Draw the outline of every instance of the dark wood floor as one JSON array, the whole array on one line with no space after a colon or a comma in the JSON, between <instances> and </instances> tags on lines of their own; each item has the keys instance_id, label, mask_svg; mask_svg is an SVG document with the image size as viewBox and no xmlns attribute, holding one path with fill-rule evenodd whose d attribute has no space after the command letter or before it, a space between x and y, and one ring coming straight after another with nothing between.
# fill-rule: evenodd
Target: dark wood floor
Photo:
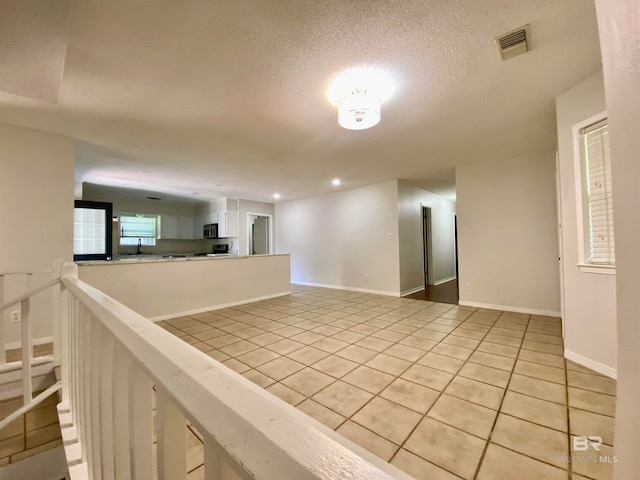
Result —
<instances>
[{"instance_id":1,"label":"dark wood floor","mask_svg":"<svg viewBox=\"0 0 640 480\"><path fill-rule=\"evenodd\" d=\"M405 298L407 298L453 304L458 304L459 297L458 292L458 281L455 279L436 286L429 286L425 289L406 296Z\"/></svg>"}]
</instances>

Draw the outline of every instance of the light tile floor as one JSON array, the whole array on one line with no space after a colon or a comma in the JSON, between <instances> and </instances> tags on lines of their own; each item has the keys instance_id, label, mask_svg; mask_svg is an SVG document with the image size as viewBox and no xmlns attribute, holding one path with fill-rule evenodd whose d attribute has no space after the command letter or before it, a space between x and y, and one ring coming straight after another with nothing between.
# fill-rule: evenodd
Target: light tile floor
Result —
<instances>
[{"instance_id":1,"label":"light tile floor","mask_svg":"<svg viewBox=\"0 0 640 480\"><path fill-rule=\"evenodd\" d=\"M51 395L35 408L12 422L6 427L0 431L0 467L17 462L23 459L62 445L61 434L56 407L58 400L56 395ZM0 402L0 418L4 418L22 406L22 397Z\"/></svg>"},{"instance_id":2,"label":"light tile floor","mask_svg":"<svg viewBox=\"0 0 640 480\"><path fill-rule=\"evenodd\" d=\"M593 451L577 452L570 449L573 436L598 435L604 440L599 455L612 455L616 386L615 381L564 359L560 319L556 318L457 306L453 305L294 285L290 296L159 322L165 329L348 438L418 479L610 479L612 464L589 462ZM203 478L196 433L190 432L190 479ZM582 459L571 464L566 461L569 455Z\"/></svg>"}]
</instances>

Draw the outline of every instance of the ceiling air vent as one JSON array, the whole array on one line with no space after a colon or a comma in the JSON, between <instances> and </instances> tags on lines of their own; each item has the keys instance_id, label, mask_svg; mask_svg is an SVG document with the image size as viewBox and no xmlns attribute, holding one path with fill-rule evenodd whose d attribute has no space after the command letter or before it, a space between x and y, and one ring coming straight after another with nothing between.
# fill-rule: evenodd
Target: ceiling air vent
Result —
<instances>
[{"instance_id":1,"label":"ceiling air vent","mask_svg":"<svg viewBox=\"0 0 640 480\"><path fill-rule=\"evenodd\" d=\"M530 28L529 24L500 36L496 40L502 61L527 52L530 48Z\"/></svg>"}]
</instances>

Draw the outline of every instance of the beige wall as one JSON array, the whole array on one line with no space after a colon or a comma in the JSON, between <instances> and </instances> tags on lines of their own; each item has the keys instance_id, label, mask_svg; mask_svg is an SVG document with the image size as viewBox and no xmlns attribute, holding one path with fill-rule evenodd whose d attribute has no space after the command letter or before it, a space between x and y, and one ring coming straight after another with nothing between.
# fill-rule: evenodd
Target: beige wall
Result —
<instances>
[{"instance_id":1,"label":"beige wall","mask_svg":"<svg viewBox=\"0 0 640 480\"><path fill-rule=\"evenodd\" d=\"M74 141L69 138L22 128L0 125L0 272L20 272L50 269L55 259L72 260L74 172ZM35 337L51 335L49 323L50 295L42 294L35 298L32 310ZM9 312L5 312L4 319L7 329L7 342L17 341L19 324L9 324ZM6 298L22 293L26 285L18 281L7 286ZM46 275L35 279L32 286L46 280Z\"/></svg>"},{"instance_id":2,"label":"beige wall","mask_svg":"<svg viewBox=\"0 0 640 480\"><path fill-rule=\"evenodd\" d=\"M583 234L578 227L578 211L576 197L576 176L572 126L606 110L602 72L598 72L583 81L558 97L556 103L562 222L562 251L564 283L564 300L565 354L570 358L580 363L610 374L615 374L616 364L616 295L615 276L602 274L586 273L576 265L584 261L579 258L578 245L578 236Z\"/></svg>"},{"instance_id":3,"label":"beige wall","mask_svg":"<svg viewBox=\"0 0 640 480\"><path fill-rule=\"evenodd\" d=\"M454 223L455 203L418 187L400 181L398 187L400 278L400 290L404 293L424 286L422 206L431 207L432 239L432 258L433 277L430 281L431 284L455 278L455 252Z\"/></svg>"},{"instance_id":4,"label":"beige wall","mask_svg":"<svg viewBox=\"0 0 640 480\"><path fill-rule=\"evenodd\" d=\"M395 295L399 294L398 193L396 180L293 201L277 203L274 210L277 218L276 231L276 253L291 253L291 275L293 283L308 283L380 292Z\"/></svg>"},{"instance_id":5,"label":"beige wall","mask_svg":"<svg viewBox=\"0 0 640 480\"><path fill-rule=\"evenodd\" d=\"M616 237L617 289L618 375L617 404L615 432L615 452L620 461L614 465L614 480L623 480L637 478L640 467L640 458L637 454L640 441L640 416L637 411L640 397L640 307L638 292L640 281L640 257L638 253L638 240L640 236L640 190L638 186L640 179L640 164L638 156L640 151L640 49L640 4L635 0L596 0L604 69L605 89L610 128L614 203L614 224Z\"/></svg>"},{"instance_id":6,"label":"beige wall","mask_svg":"<svg viewBox=\"0 0 640 480\"><path fill-rule=\"evenodd\" d=\"M555 186L555 155L553 151L531 152L518 157L460 167L456 169L460 303L490 306L521 311L559 314L560 308L556 201ZM466 289L466 283L471 283L471 290Z\"/></svg>"},{"instance_id":7,"label":"beige wall","mask_svg":"<svg viewBox=\"0 0 640 480\"><path fill-rule=\"evenodd\" d=\"M289 255L272 256L230 257L225 258L178 260L162 262L108 262L90 265L85 264L79 265L79 278L144 316L156 319L209 310L224 305L246 302L253 299L290 293Z\"/></svg>"}]
</instances>

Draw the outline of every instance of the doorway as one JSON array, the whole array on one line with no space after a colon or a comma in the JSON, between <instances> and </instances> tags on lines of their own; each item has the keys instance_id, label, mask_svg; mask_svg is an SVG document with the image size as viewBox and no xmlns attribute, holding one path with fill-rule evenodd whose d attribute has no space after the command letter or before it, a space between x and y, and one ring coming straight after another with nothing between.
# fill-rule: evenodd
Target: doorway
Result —
<instances>
[{"instance_id":1,"label":"doorway","mask_svg":"<svg viewBox=\"0 0 640 480\"><path fill-rule=\"evenodd\" d=\"M272 234L271 215L247 213L247 250L249 255L262 255L272 253Z\"/></svg>"},{"instance_id":2,"label":"doorway","mask_svg":"<svg viewBox=\"0 0 640 480\"><path fill-rule=\"evenodd\" d=\"M455 271L455 277L437 282L433 272L433 241L432 212L430 207L421 206L422 225L423 255L424 285L424 289L420 291L405 296L405 298L452 304L458 304L459 299L458 276L457 221L457 217L454 212L451 220L453 243L453 256Z\"/></svg>"},{"instance_id":3,"label":"doorway","mask_svg":"<svg viewBox=\"0 0 640 480\"><path fill-rule=\"evenodd\" d=\"M424 283L425 289L430 285L434 285L433 266L432 241L431 208L423 206L422 209L422 219L423 241L423 256L424 278Z\"/></svg>"}]
</instances>

